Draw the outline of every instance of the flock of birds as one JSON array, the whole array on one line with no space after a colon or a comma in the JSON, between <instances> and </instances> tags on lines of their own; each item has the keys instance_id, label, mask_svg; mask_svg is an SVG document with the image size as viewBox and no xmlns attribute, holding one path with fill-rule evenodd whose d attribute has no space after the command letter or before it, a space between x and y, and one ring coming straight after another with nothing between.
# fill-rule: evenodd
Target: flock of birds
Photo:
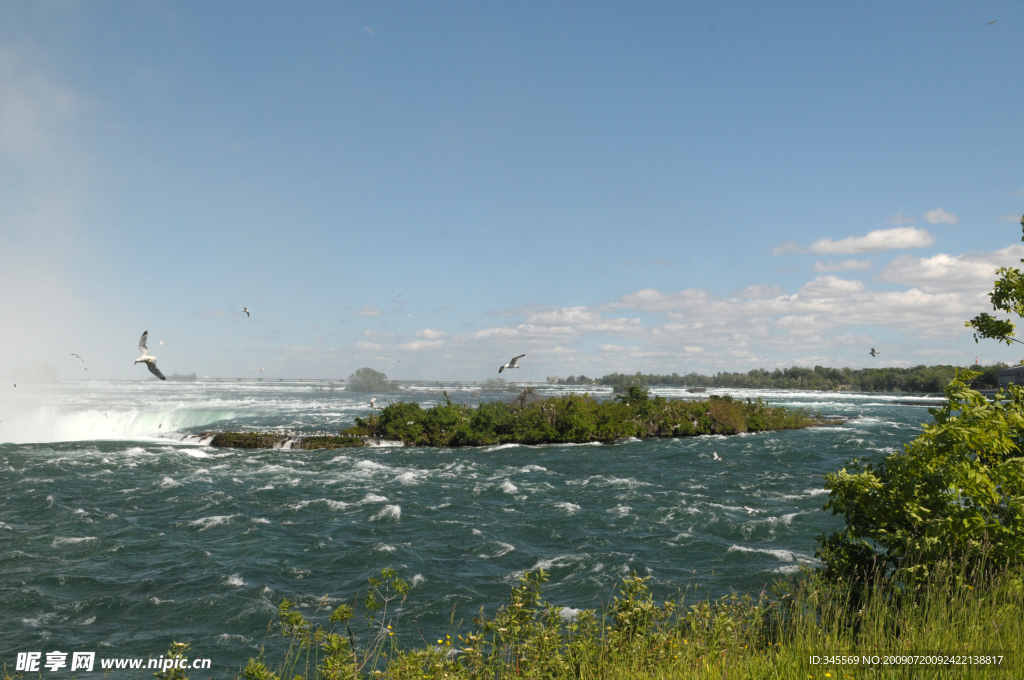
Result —
<instances>
[{"instance_id":1,"label":"flock of birds","mask_svg":"<svg viewBox=\"0 0 1024 680\"><path fill-rule=\"evenodd\" d=\"M157 357L151 354L147 346L148 336L148 330L142 334L138 347L142 355L134 361L135 364L144 363L150 372L155 376L161 380L166 380L166 378L156 365ZM527 355L523 354L514 357L507 363L499 367L498 372L499 374L508 369L521 368L516 362ZM244 306L242 311L246 314L247 318L251 318L250 310ZM376 397L370 400L370 408L375 408ZM84 358L73 352L72 355L77 357L84 362ZM160 340L159 345L166 345L166 343ZM260 372L264 374L264 369L260 367Z\"/></svg>"}]
</instances>

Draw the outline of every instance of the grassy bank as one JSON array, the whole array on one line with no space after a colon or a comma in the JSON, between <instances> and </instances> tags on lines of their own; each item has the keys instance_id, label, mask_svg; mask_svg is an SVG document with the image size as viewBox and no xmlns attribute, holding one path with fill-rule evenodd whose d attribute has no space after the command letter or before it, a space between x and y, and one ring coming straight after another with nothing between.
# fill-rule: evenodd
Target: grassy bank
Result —
<instances>
[{"instance_id":1,"label":"grassy bank","mask_svg":"<svg viewBox=\"0 0 1024 680\"><path fill-rule=\"evenodd\" d=\"M424 410L418 403L401 402L392 404L365 419L357 417L355 426L342 431L342 435L380 437L418 446L477 446L510 443L532 444L606 442L622 438L675 437L715 434L729 435L745 432L800 428L829 423L802 411L770 406L760 399L743 401L725 397L712 397L706 400L673 400L660 397L649 398L644 389L634 388L612 401L599 401L587 395L571 395L542 398L528 389L511 402L492 402L473 407L449 401Z\"/></svg>"},{"instance_id":2,"label":"grassy bank","mask_svg":"<svg viewBox=\"0 0 1024 680\"><path fill-rule=\"evenodd\" d=\"M968 580L960 570L944 567L915 589L906 589L882 578L855 597L848 586L828 582L813 572L775 586L772 593L707 601L686 597L655 604L644 578L625 578L603 612L583 611L569 622L557 606L542 600L543 571L523 575L507 603L490 618L482 613L469 625L453 622L448 630L429 632L426 645L405 649L397 642L403 630L399 605L409 590L388 569L372 583L358 607L366 609L365 626L357 626L356 605L342 605L332 613L316 612L311 623L284 601L280 610L281 632L292 640L285 657L252 659L242 675L248 680L379 677L397 680L508 678L743 678L833 680L874 677L903 678L1017 678L1024 672L1024 596L1019 573L999 573ZM1000 670L994 666L909 663L905 656L938 654L1002 656ZM858 662L810 664L811 656L857 656ZM897 663L885 663L887 657L900 657Z\"/></svg>"}]
</instances>

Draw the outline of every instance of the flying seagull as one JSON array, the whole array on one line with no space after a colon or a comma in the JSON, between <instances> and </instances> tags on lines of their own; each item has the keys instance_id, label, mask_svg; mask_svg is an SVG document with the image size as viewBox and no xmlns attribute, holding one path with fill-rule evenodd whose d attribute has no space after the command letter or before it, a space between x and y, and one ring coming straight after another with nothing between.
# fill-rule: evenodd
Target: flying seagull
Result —
<instances>
[{"instance_id":1,"label":"flying seagull","mask_svg":"<svg viewBox=\"0 0 1024 680\"><path fill-rule=\"evenodd\" d=\"M873 357L877 356L878 353L875 348L871 348L869 355L871 355Z\"/></svg>"},{"instance_id":2,"label":"flying seagull","mask_svg":"<svg viewBox=\"0 0 1024 680\"><path fill-rule=\"evenodd\" d=\"M71 356L75 356L79 358L80 360L84 362L84 359L79 355L75 353L71 353Z\"/></svg>"},{"instance_id":3,"label":"flying seagull","mask_svg":"<svg viewBox=\"0 0 1024 680\"><path fill-rule=\"evenodd\" d=\"M263 373L264 371L264 369L263 368L259 368L260 372Z\"/></svg>"},{"instance_id":4,"label":"flying seagull","mask_svg":"<svg viewBox=\"0 0 1024 680\"><path fill-rule=\"evenodd\" d=\"M992 20L994 21L987 22L986 26L987 25L990 25L995 23L999 20Z\"/></svg>"},{"instance_id":5,"label":"flying seagull","mask_svg":"<svg viewBox=\"0 0 1024 680\"><path fill-rule=\"evenodd\" d=\"M374 398L371 398L369 404L371 408L375 408L376 397L372 397Z\"/></svg>"},{"instance_id":6,"label":"flying seagull","mask_svg":"<svg viewBox=\"0 0 1024 680\"><path fill-rule=\"evenodd\" d=\"M156 365L156 357L149 354L149 351L147 347L148 331L145 331L140 340L138 347L142 355L134 363L136 364L142 362L146 364L150 372L161 380L167 380Z\"/></svg>"},{"instance_id":7,"label":"flying seagull","mask_svg":"<svg viewBox=\"0 0 1024 680\"><path fill-rule=\"evenodd\" d=\"M158 344L161 345L165 345L165 347L167 343L163 341L159 341Z\"/></svg>"},{"instance_id":8,"label":"flying seagull","mask_svg":"<svg viewBox=\"0 0 1024 680\"><path fill-rule=\"evenodd\" d=\"M713 459L717 461L722 460L717 453L718 452L713 452Z\"/></svg>"},{"instance_id":9,"label":"flying seagull","mask_svg":"<svg viewBox=\"0 0 1024 680\"><path fill-rule=\"evenodd\" d=\"M246 313L247 317L250 317L250 311L247 307L243 307L243 312Z\"/></svg>"},{"instance_id":10,"label":"flying seagull","mask_svg":"<svg viewBox=\"0 0 1024 680\"><path fill-rule=\"evenodd\" d=\"M520 368L517 364L518 359L525 357L525 353L524 355L520 355L513 358L506 364L500 367L498 372L501 373L506 369Z\"/></svg>"}]
</instances>

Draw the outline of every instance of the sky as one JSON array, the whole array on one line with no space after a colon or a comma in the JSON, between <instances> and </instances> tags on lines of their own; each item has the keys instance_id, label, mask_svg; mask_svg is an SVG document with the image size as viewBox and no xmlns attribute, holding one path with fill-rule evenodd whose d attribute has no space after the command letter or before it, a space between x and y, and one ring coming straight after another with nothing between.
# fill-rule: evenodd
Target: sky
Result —
<instances>
[{"instance_id":1,"label":"sky","mask_svg":"<svg viewBox=\"0 0 1024 680\"><path fill-rule=\"evenodd\" d=\"M58 372L62 378L149 379L135 348L144 329L163 372L216 377L343 378L366 365L399 379L488 380L512 355L527 354L513 380L620 372L707 373L802 365L873 367L1022 360L1020 350L973 339L964 321L985 310L997 267L1017 265L1024 256L1019 221L1024 210L1024 41L1024 5L1012 2L794 3L311 3L108 2L3 2L0 14L0 375Z\"/></svg>"}]
</instances>

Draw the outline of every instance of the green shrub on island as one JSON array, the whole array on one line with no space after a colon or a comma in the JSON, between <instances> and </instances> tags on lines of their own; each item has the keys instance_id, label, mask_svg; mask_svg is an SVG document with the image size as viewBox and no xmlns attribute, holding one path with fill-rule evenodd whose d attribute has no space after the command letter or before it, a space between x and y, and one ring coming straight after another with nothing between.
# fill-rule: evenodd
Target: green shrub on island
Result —
<instances>
[{"instance_id":1,"label":"green shrub on island","mask_svg":"<svg viewBox=\"0 0 1024 680\"><path fill-rule=\"evenodd\" d=\"M362 446L366 443L358 437L346 436L322 436L294 437L273 433L247 432L226 432L215 434L210 442L211 446L220 447L261 449L274 448L290 439L294 442L292 448L308 450L356 447Z\"/></svg>"},{"instance_id":2,"label":"green shrub on island","mask_svg":"<svg viewBox=\"0 0 1024 680\"><path fill-rule=\"evenodd\" d=\"M342 435L380 437L418 446L478 446L509 443L532 444L606 442L629 437L677 437L710 434L731 434L806 427L826 422L802 411L769 405L762 400L736 400L729 397L712 397L706 400L672 400L661 397L650 398L644 389L635 386L612 401L599 401L586 394L542 397L528 387L512 402L485 402L476 407L452 403L445 392L445 402L426 409L414 402L395 402L366 418L356 418L354 426L342 431Z\"/></svg>"},{"instance_id":3,"label":"green shrub on island","mask_svg":"<svg viewBox=\"0 0 1024 680\"><path fill-rule=\"evenodd\" d=\"M396 382L387 380L387 376L383 373L368 367L364 367L359 369L349 376L349 382L346 391L366 393L392 393L400 391Z\"/></svg>"}]
</instances>

